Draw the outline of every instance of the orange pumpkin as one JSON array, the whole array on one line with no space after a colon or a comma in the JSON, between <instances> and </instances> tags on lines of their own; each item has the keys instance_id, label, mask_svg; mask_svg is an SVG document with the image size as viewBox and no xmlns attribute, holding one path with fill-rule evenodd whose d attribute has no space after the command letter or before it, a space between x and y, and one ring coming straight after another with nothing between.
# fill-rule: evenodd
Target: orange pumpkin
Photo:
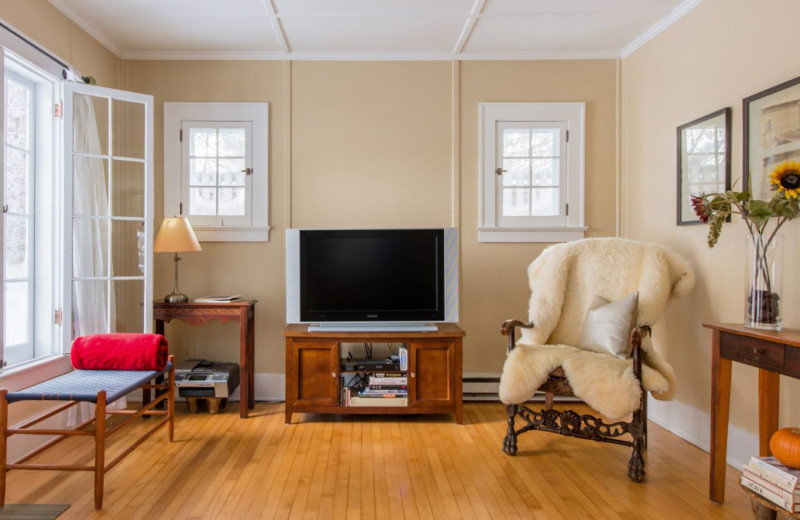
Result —
<instances>
[{"instance_id":1,"label":"orange pumpkin","mask_svg":"<svg viewBox=\"0 0 800 520\"><path fill-rule=\"evenodd\" d=\"M775 457L782 463L790 468L800 469L800 427L787 427L779 430L774 433L770 440L770 449Z\"/></svg>"}]
</instances>

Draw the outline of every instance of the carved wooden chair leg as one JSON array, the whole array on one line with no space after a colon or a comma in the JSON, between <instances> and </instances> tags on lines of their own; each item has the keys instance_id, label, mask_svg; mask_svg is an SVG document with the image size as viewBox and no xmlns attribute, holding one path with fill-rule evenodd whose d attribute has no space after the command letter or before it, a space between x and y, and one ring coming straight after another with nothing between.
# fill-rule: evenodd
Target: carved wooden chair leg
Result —
<instances>
[{"instance_id":1,"label":"carved wooden chair leg","mask_svg":"<svg viewBox=\"0 0 800 520\"><path fill-rule=\"evenodd\" d=\"M507 415L507 432L503 442L503 452L508 455L514 456L517 451L517 436L515 430L515 417L518 411L518 405L506 405Z\"/></svg>"},{"instance_id":2,"label":"carved wooden chair leg","mask_svg":"<svg viewBox=\"0 0 800 520\"><path fill-rule=\"evenodd\" d=\"M643 419L643 447L646 451L648 444L648 422L647 393L645 393L642 403Z\"/></svg>"},{"instance_id":3,"label":"carved wooden chair leg","mask_svg":"<svg viewBox=\"0 0 800 520\"><path fill-rule=\"evenodd\" d=\"M633 448L631 457L629 461L627 475L632 481L641 482L645 479L645 462L643 454L644 450L644 430L642 418L643 412L641 406L640 409L635 411L630 427L630 431L633 437Z\"/></svg>"},{"instance_id":4,"label":"carved wooden chair leg","mask_svg":"<svg viewBox=\"0 0 800 520\"><path fill-rule=\"evenodd\" d=\"M553 396L554 394L550 392L546 392L545 395L545 409L548 410L552 410L553 408Z\"/></svg>"}]
</instances>

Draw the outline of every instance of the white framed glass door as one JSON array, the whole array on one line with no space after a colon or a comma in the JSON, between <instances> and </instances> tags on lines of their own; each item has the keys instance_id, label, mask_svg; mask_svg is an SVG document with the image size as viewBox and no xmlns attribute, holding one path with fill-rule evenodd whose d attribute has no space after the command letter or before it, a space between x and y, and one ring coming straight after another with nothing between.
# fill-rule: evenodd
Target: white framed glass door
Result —
<instances>
[{"instance_id":1,"label":"white framed glass door","mask_svg":"<svg viewBox=\"0 0 800 520\"><path fill-rule=\"evenodd\" d=\"M64 306L65 348L78 336L106 332L150 332L152 328L153 163L153 96L75 83L66 83L64 90L65 252L64 301L72 303Z\"/></svg>"}]
</instances>

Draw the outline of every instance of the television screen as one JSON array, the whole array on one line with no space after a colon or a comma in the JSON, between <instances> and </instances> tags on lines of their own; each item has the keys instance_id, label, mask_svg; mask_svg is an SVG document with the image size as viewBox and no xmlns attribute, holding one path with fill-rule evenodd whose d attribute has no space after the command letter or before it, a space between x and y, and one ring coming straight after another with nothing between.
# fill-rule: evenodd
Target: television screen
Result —
<instances>
[{"instance_id":1,"label":"television screen","mask_svg":"<svg viewBox=\"0 0 800 520\"><path fill-rule=\"evenodd\" d=\"M440 229L412 230L346 230L300 231L300 313L302 321L440 321L444 319L444 231Z\"/></svg>"}]
</instances>

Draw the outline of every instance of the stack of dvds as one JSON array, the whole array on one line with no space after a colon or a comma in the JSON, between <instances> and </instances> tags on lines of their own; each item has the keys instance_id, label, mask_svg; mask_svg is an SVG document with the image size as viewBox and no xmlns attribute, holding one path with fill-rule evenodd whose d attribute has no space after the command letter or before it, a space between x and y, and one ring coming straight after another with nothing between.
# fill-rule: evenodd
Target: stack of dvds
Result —
<instances>
[{"instance_id":1,"label":"stack of dvds","mask_svg":"<svg viewBox=\"0 0 800 520\"><path fill-rule=\"evenodd\" d=\"M742 485L781 507L793 513L800 512L800 485L798 481L800 470L790 468L782 464L774 457L752 457L750 462L743 467L743 473L741 481Z\"/></svg>"},{"instance_id":2,"label":"stack of dvds","mask_svg":"<svg viewBox=\"0 0 800 520\"><path fill-rule=\"evenodd\" d=\"M408 393L407 378L405 374L399 373L375 373L369 376L368 384L359 390L356 395L350 395L348 406L355 407L402 407L408 405Z\"/></svg>"}]
</instances>

